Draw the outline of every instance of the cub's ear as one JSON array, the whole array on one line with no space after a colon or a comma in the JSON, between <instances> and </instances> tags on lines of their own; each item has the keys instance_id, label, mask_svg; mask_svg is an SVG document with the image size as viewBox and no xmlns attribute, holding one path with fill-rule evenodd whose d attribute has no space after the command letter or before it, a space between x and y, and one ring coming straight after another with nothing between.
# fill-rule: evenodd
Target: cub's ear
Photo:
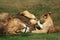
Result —
<instances>
[{"instance_id":1,"label":"cub's ear","mask_svg":"<svg viewBox=\"0 0 60 40\"><path fill-rule=\"evenodd\" d=\"M51 15L51 12L47 12L49 13L44 14L43 18L47 19L47 17Z\"/></svg>"}]
</instances>

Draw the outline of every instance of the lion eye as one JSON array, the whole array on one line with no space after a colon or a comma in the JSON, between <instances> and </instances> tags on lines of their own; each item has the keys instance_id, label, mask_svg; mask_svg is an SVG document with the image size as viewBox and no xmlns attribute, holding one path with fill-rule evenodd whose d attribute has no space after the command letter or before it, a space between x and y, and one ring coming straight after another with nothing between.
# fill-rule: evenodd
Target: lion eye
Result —
<instances>
[{"instance_id":1,"label":"lion eye","mask_svg":"<svg viewBox=\"0 0 60 40\"><path fill-rule=\"evenodd\" d=\"M21 28L23 29L27 28L25 27Z\"/></svg>"},{"instance_id":2,"label":"lion eye","mask_svg":"<svg viewBox=\"0 0 60 40\"><path fill-rule=\"evenodd\" d=\"M38 20L36 18L33 20Z\"/></svg>"},{"instance_id":3,"label":"lion eye","mask_svg":"<svg viewBox=\"0 0 60 40\"><path fill-rule=\"evenodd\" d=\"M42 25L45 21L44 20L40 20L40 22Z\"/></svg>"}]
</instances>

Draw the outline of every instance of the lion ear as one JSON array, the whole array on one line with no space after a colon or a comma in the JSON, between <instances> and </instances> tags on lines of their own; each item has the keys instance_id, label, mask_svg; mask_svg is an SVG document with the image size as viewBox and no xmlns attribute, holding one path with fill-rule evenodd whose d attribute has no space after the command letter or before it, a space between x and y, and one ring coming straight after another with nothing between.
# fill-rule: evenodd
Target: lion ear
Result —
<instances>
[{"instance_id":1,"label":"lion ear","mask_svg":"<svg viewBox=\"0 0 60 40\"><path fill-rule=\"evenodd\" d=\"M48 15L46 13L43 17L46 19L47 19Z\"/></svg>"},{"instance_id":2,"label":"lion ear","mask_svg":"<svg viewBox=\"0 0 60 40\"><path fill-rule=\"evenodd\" d=\"M47 13L50 15L51 15L51 12Z\"/></svg>"}]
</instances>

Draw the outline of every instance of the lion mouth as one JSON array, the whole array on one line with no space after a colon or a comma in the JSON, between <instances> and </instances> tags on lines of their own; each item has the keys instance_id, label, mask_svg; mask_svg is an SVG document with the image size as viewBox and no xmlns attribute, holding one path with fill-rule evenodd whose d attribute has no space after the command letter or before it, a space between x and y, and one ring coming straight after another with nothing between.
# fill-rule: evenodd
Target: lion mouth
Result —
<instances>
[{"instance_id":1,"label":"lion mouth","mask_svg":"<svg viewBox=\"0 0 60 40\"><path fill-rule=\"evenodd\" d=\"M36 29L40 30L42 28L38 25L36 25L35 28Z\"/></svg>"},{"instance_id":2,"label":"lion mouth","mask_svg":"<svg viewBox=\"0 0 60 40\"><path fill-rule=\"evenodd\" d=\"M35 31L36 29L41 30L42 29L38 24L38 22L35 26Z\"/></svg>"}]
</instances>

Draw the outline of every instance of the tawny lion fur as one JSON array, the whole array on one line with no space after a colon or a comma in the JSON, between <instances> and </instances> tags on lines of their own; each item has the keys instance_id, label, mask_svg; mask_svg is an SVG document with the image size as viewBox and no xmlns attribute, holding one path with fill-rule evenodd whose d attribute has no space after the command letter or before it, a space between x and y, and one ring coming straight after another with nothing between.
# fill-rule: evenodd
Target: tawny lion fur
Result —
<instances>
[{"instance_id":1,"label":"tawny lion fur","mask_svg":"<svg viewBox=\"0 0 60 40\"><path fill-rule=\"evenodd\" d=\"M23 32L22 29L23 31L24 25L27 25L30 29L31 30L32 30L37 22L36 19L36 17L32 14L27 11L22 11L24 12L18 13L19 14L15 15L14 19L12 16L10 19L7 20L9 20L8 23L7 27L6 34L14 34Z\"/></svg>"},{"instance_id":2,"label":"tawny lion fur","mask_svg":"<svg viewBox=\"0 0 60 40\"><path fill-rule=\"evenodd\" d=\"M18 15L14 16L14 17L8 14L9 13L4 13L0 14L0 19L4 21L0 22L1 23L0 26L0 32L2 29L2 33L1 31L0 33L8 34L12 34L21 33L23 30L24 26L28 25L26 26L30 27L31 30L33 26L34 28L34 26L36 23L37 22L35 18L37 18L35 16L27 11L22 11L24 12L18 13ZM6 20L6 21L5 22L5 20Z\"/></svg>"},{"instance_id":3,"label":"tawny lion fur","mask_svg":"<svg viewBox=\"0 0 60 40\"><path fill-rule=\"evenodd\" d=\"M17 18L24 22L27 26L31 27L31 29L34 29L34 27L37 22L37 18L32 14L26 10L27 11L24 11L20 13L16 14L16 18Z\"/></svg>"},{"instance_id":4,"label":"tawny lion fur","mask_svg":"<svg viewBox=\"0 0 60 40\"><path fill-rule=\"evenodd\" d=\"M0 18L0 20L4 20L2 21L0 21L0 34L12 34L21 33L23 28L24 28L24 24L25 25L20 19L16 18L14 18L14 17L10 15L8 17L8 13L2 13L0 16L1 17L3 18Z\"/></svg>"},{"instance_id":5,"label":"tawny lion fur","mask_svg":"<svg viewBox=\"0 0 60 40\"><path fill-rule=\"evenodd\" d=\"M23 28L24 28L24 24L25 25L20 19L14 18L10 18L12 19L9 19L7 27L6 34L14 34L21 33Z\"/></svg>"},{"instance_id":6,"label":"tawny lion fur","mask_svg":"<svg viewBox=\"0 0 60 40\"><path fill-rule=\"evenodd\" d=\"M44 14L44 15L43 14L39 21L37 19L33 14L29 13L28 11L23 11L23 12L17 14L13 17L12 16L8 16L8 14L2 14L0 16L1 17L1 20L5 20L5 18L7 18L7 21L5 22L3 21L3 22L0 22L0 31L2 30L2 33L6 33L6 34L17 34L17 33L20 33L23 32L24 25L28 26L30 28L28 31L31 31L32 33L48 33L48 32L57 32L58 31L57 28L54 25L49 13L48 14ZM39 30L37 29L35 30L34 26L38 23L38 24L41 27L41 30ZM38 22L40 22L40 24ZM41 23L43 23L41 24ZM8 17L8 18L7 17ZM1 32L0 32L1 33Z\"/></svg>"},{"instance_id":7,"label":"tawny lion fur","mask_svg":"<svg viewBox=\"0 0 60 40\"><path fill-rule=\"evenodd\" d=\"M9 16L9 13L1 13L0 16L0 34L1 34L5 33L6 29L5 31L7 24L7 20Z\"/></svg>"},{"instance_id":8,"label":"tawny lion fur","mask_svg":"<svg viewBox=\"0 0 60 40\"><path fill-rule=\"evenodd\" d=\"M39 19L42 21L44 21L42 25L41 23L40 25L42 29L41 30L35 29L37 30L32 31L32 33L43 33L54 32L58 32L58 29L54 26L51 16L50 18L50 13L46 14L45 14Z\"/></svg>"},{"instance_id":9,"label":"tawny lion fur","mask_svg":"<svg viewBox=\"0 0 60 40\"><path fill-rule=\"evenodd\" d=\"M8 18L7 17L9 16L9 13L1 13L0 16L0 20L4 20Z\"/></svg>"},{"instance_id":10,"label":"tawny lion fur","mask_svg":"<svg viewBox=\"0 0 60 40\"><path fill-rule=\"evenodd\" d=\"M27 17L30 18L34 19L35 18L36 18L34 15L29 12L29 11L26 10L20 13L21 14L22 14Z\"/></svg>"}]
</instances>

